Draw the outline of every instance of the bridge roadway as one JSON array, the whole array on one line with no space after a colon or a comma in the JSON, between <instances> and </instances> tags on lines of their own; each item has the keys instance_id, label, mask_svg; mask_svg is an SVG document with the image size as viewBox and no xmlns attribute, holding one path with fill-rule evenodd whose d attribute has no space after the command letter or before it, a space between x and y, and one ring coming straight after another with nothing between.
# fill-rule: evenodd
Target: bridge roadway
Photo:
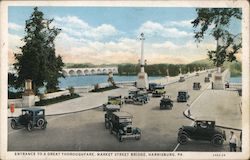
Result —
<instances>
[{"instance_id":1,"label":"bridge roadway","mask_svg":"<svg viewBox=\"0 0 250 160\"><path fill-rule=\"evenodd\" d=\"M172 110L159 110L159 106L160 98L152 98L148 104L142 106L138 105L123 105L122 110L130 113L134 116L133 121L133 125L140 128L142 131L142 135L141 140L125 140L121 144L114 135L110 135L109 130L106 130L104 126L104 113L101 108L93 109L78 113L56 116L47 117L48 121L48 125L46 130L35 130L31 132L26 131L26 129L12 130L8 124L8 150L11 151L91 151L173 151L174 149L184 151L228 151L228 143L226 143L221 147L215 147L208 142L202 142L192 141L183 146L177 146L177 133L179 128L183 125L190 125L192 122L183 116L183 111L187 109L186 103L177 103L176 100L177 92L184 89L189 91L190 95L190 104L198 98L203 98L204 103L208 104L213 101L210 97L210 94L203 97L202 93L209 85L209 83L204 84L205 73L186 80L185 82L168 85L166 89L167 94L171 96L174 101L174 106ZM226 118L227 113L233 112L238 113L229 109L237 107L229 101L222 102L216 101L221 104L216 107L223 107L224 111L216 112L220 108L215 108L210 111L210 115L217 113ZM192 86L193 82L201 82L202 90L192 90ZM233 94L227 94L227 98L239 101L237 95ZM195 106L191 108L194 113L196 108L202 113L204 112ZM130 88L123 88L123 94ZM227 124L228 125L232 124L228 119ZM218 96L212 98L219 99L221 98ZM70 103L66 105L70 108ZM83 105L80 102L79 105ZM200 113L197 112L196 115Z\"/></svg>"}]
</instances>

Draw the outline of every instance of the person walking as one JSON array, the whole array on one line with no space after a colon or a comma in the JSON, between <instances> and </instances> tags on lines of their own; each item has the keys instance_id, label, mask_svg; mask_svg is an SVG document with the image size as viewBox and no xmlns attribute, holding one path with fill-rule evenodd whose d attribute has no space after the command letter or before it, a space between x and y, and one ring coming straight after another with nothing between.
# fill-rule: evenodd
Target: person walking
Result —
<instances>
[{"instance_id":1,"label":"person walking","mask_svg":"<svg viewBox=\"0 0 250 160\"><path fill-rule=\"evenodd\" d=\"M233 131L231 131L230 134L229 142L230 152L236 152L236 151L237 137L235 135Z\"/></svg>"}]
</instances>

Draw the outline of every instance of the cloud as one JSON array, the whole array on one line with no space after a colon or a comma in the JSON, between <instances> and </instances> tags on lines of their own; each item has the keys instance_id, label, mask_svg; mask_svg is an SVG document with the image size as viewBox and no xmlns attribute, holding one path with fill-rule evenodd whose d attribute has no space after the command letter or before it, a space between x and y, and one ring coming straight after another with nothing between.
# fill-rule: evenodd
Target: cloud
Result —
<instances>
[{"instance_id":1,"label":"cloud","mask_svg":"<svg viewBox=\"0 0 250 160\"><path fill-rule=\"evenodd\" d=\"M165 26L159 23L150 21L146 21L148 22L143 23L139 29L138 31L141 33L141 32L145 32L143 33L153 36L159 36L163 37L174 38L189 37L193 35L194 34L184 31L182 31L174 27L170 27L165 25Z\"/></svg>"},{"instance_id":2,"label":"cloud","mask_svg":"<svg viewBox=\"0 0 250 160\"><path fill-rule=\"evenodd\" d=\"M163 43L156 43L152 44L152 47L157 48L162 48L173 49L180 48L178 46L170 41L167 41Z\"/></svg>"},{"instance_id":3,"label":"cloud","mask_svg":"<svg viewBox=\"0 0 250 160\"><path fill-rule=\"evenodd\" d=\"M167 23L165 23L167 27L168 26L183 27L187 27L192 28L192 24L190 23L194 20L184 20L180 21L171 21Z\"/></svg>"},{"instance_id":4,"label":"cloud","mask_svg":"<svg viewBox=\"0 0 250 160\"><path fill-rule=\"evenodd\" d=\"M63 33L66 33L71 36L82 38L87 38L97 40L102 39L108 37L117 35L119 32L115 27L110 24L102 24L98 26L94 27L89 25L88 23L81 19L75 16L71 16L61 17L56 16L54 19L53 26L55 26L61 28Z\"/></svg>"},{"instance_id":5,"label":"cloud","mask_svg":"<svg viewBox=\"0 0 250 160\"><path fill-rule=\"evenodd\" d=\"M24 29L24 27L20 25L15 23L9 22L8 24L8 28L12 30L19 31L23 29Z\"/></svg>"}]
</instances>

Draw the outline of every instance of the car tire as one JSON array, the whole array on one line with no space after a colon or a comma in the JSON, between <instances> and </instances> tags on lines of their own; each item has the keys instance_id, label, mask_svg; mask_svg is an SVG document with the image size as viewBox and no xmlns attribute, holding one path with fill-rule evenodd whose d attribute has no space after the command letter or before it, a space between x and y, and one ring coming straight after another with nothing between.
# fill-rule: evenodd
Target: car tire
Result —
<instances>
[{"instance_id":1,"label":"car tire","mask_svg":"<svg viewBox=\"0 0 250 160\"><path fill-rule=\"evenodd\" d=\"M178 137L178 142L181 144L186 144L188 142L188 138L186 134L180 134Z\"/></svg>"},{"instance_id":2,"label":"car tire","mask_svg":"<svg viewBox=\"0 0 250 160\"><path fill-rule=\"evenodd\" d=\"M27 125L27 129L30 133L32 131L33 125L32 127L32 122L29 122Z\"/></svg>"},{"instance_id":3,"label":"car tire","mask_svg":"<svg viewBox=\"0 0 250 160\"><path fill-rule=\"evenodd\" d=\"M37 121L37 124L36 122L37 127L42 127L44 125L45 121L43 118L39 118Z\"/></svg>"},{"instance_id":4,"label":"car tire","mask_svg":"<svg viewBox=\"0 0 250 160\"><path fill-rule=\"evenodd\" d=\"M224 141L222 136L214 136L211 141L212 144L216 146L220 146L224 144L223 143Z\"/></svg>"},{"instance_id":5,"label":"car tire","mask_svg":"<svg viewBox=\"0 0 250 160\"><path fill-rule=\"evenodd\" d=\"M109 122L105 122L105 128L108 129L110 128L110 126Z\"/></svg>"},{"instance_id":6,"label":"car tire","mask_svg":"<svg viewBox=\"0 0 250 160\"><path fill-rule=\"evenodd\" d=\"M12 120L11 123L11 128L13 129L17 129L17 124L15 120Z\"/></svg>"}]
</instances>

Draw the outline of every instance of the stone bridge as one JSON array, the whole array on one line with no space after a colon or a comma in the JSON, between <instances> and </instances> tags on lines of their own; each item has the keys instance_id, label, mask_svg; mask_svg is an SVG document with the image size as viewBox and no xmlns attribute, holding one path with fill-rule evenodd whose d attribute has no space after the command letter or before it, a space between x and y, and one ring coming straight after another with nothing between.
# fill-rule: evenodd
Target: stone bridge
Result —
<instances>
[{"instance_id":1,"label":"stone bridge","mask_svg":"<svg viewBox=\"0 0 250 160\"><path fill-rule=\"evenodd\" d=\"M79 76L90 75L105 74L109 74L107 73L111 72L115 74L119 73L118 72L118 67L104 67L102 68L63 68L63 69L62 73L63 71L64 76Z\"/></svg>"}]
</instances>

